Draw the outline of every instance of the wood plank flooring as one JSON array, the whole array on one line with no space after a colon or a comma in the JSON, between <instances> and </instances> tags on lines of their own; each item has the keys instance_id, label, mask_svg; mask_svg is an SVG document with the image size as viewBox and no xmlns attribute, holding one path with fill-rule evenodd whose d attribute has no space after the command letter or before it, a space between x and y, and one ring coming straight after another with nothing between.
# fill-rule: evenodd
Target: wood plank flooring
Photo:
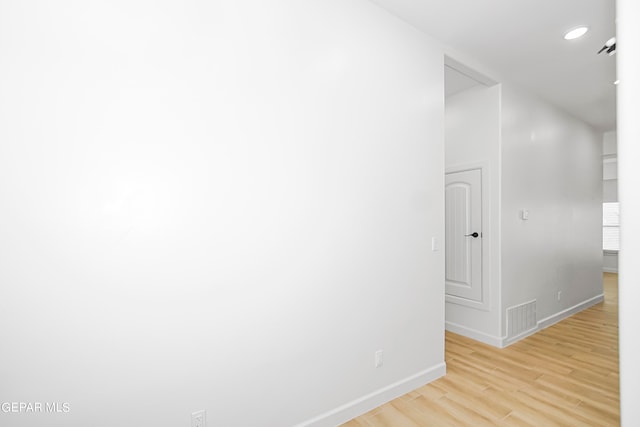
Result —
<instances>
[{"instance_id":1,"label":"wood plank flooring","mask_svg":"<svg viewBox=\"0 0 640 427\"><path fill-rule=\"evenodd\" d=\"M514 344L504 349L495 348L452 333L446 332L445 356L447 367L447 375L417 390L407 394L346 423L343 427L507 426L619 426L618 305L617 274L604 273L605 302L596 305Z\"/></svg>"}]
</instances>

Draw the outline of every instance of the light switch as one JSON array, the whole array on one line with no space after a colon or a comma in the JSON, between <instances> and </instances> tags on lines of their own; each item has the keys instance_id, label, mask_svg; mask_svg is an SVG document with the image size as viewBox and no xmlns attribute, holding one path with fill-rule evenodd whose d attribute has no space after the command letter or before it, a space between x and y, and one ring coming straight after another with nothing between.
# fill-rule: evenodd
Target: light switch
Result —
<instances>
[{"instance_id":1,"label":"light switch","mask_svg":"<svg viewBox=\"0 0 640 427\"><path fill-rule=\"evenodd\" d=\"M524 220L528 220L529 218L529 210L525 209L524 208L521 212L521 219Z\"/></svg>"}]
</instances>

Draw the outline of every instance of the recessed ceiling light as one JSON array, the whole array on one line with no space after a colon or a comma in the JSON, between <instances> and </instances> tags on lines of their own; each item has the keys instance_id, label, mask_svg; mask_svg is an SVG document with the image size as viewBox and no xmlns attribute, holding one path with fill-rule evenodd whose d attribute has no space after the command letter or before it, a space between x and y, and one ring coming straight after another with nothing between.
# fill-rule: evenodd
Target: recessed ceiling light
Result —
<instances>
[{"instance_id":1,"label":"recessed ceiling light","mask_svg":"<svg viewBox=\"0 0 640 427\"><path fill-rule=\"evenodd\" d=\"M588 31L588 27L586 26L581 26L570 30L565 34L564 39L567 40L571 40L576 39L583 36Z\"/></svg>"}]
</instances>

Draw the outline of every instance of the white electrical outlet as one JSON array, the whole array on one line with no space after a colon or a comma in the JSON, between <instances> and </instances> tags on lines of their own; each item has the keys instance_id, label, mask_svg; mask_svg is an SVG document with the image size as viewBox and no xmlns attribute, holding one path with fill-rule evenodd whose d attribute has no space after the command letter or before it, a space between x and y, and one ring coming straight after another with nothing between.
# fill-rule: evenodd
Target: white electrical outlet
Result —
<instances>
[{"instance_id":1,"label":"white electrical outlet","mask_svg":"<svg viewBox=\"0 0 640 427\"><path fill-rule=\"evenodd\" d=\"M205 410L201 410L199 411L193 412L191 415L191 427L206 427L206 414Z\"/></svg>"},{"instance_id":2,"label":"white electrical outlet","mask_svg":"<svg viewBox=\"0 0 640 427\"><path fill-rule=\"evenodd\" d=\"M560 301L561 299L562 292L560 291L558 291L557 294L557 301Z\"/></svg>"},{"instance_id":3,"label":"white electrical outlet","mask_svg":"<svg viewBox=\"0 0 640 427\"><path fill-rule=\"evenodd\" d=\"M379 350L375 352L375 360L374 364L375 368L378 368L382 366L383 364L383 350Z\"/></svg>"}]
</instances>

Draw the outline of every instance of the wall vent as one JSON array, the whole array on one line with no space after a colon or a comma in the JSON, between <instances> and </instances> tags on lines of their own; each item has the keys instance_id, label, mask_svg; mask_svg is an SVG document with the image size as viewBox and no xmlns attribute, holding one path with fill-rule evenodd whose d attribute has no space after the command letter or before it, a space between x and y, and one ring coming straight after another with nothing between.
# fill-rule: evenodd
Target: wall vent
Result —
<instances>
[{"instance_id":1,"label":"wall vent","mask_svg":"<svg viewBox=\"0 0 640 427\"><path fill-rule=\"evenodd\" d=\"M534 300L515 306L511 307L507 309L507 338L513 338L537 328L536 300Z\"/></svg>"}]
</instances>

